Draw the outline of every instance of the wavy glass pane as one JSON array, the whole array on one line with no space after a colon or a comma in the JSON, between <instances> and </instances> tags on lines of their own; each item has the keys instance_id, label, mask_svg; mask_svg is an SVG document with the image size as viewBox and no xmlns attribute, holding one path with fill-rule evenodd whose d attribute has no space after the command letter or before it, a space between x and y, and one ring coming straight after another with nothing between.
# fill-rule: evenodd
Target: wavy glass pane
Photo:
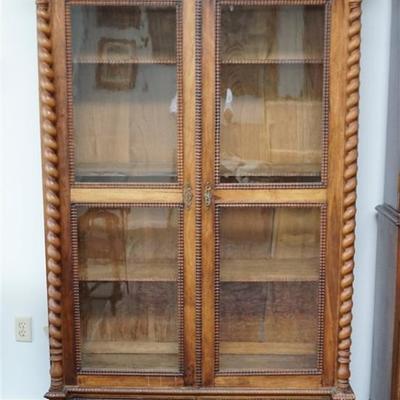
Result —
<instances>
[{"instance_id":1,"label":"wavy glass pane","mask_svg":"<svg viewBox=\"0 0 400 400\"><path fill-rule=\"evenodd\" d=\"M324 77L324 6L223 6L221 12L220 43L220 60L219 134L220 140L219 175L221 183L304 183L321 181L324 117L323 87Z\"/></svg>"},{"instance_id":2,"label":"wavy glass pane","mask_svg":"<svg viewBox=\"0 0 400 400\"><path fill-rule=\"evenodd\" d=\"M220 280L219 315L220 321L219 366L221 371L250 371L314 369L318 368L319 322L320 231L320 208L271 207L220 207Z\"/></svg>"},{"instance_id":3,"label":"wavy glass pane","mask_svg":"<svg viewBox=\"0 0 400 400\"><path fill-rule=\"evenodd\" d=\"M122 208L92 208L83 206L78 208L78 245L81 334L81 349L82 367L88 369L105 369L180 372L178 339L180 322L178 318L178 240L179 212L177 208L138 207Z\"/></svg>"},{"instance_id":4,"label":"wavy glass pane","mask_svg":"<svg viewBox=\"0 0 400 400\"><path fill-rule=\"evenodd\" d=\"M288 60L296 60L309 59L322 60L324 45L324 6L242 6L224 5L221 11L221 57L223 62L235 61Z\"/></svg>"},{"instance_id":5,"label":"wavy glass pane","mask_svg":"<svg viewBox=\"0 0 400 400\"><path fill-rule=\"evenodd\" d=\"M176 54L176 10L172 7L159 8L140 6L87 6L71 6L72 38L72 56L73 122L75 165L75 179L79 182L127 182L172 183L177 181L177 126L178 114Z\"/></svg>"}]
</instances>

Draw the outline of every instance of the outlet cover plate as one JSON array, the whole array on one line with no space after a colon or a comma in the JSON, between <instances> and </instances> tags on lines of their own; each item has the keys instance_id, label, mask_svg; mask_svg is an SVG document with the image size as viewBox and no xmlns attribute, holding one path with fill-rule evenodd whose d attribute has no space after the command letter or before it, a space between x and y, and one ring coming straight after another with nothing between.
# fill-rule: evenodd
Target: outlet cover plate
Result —
<instances>
[{"instance_id":1,"label":"outlet cover plate","mask_svg":"<svg viewBox=\"0 0 400 400\"><path fill-rule=\"evenodd\" d=\"M21 342L32 342L32 318L28 317L16 317L15 320L15 337L16 341Z\"/></svg>"}]
</instances>

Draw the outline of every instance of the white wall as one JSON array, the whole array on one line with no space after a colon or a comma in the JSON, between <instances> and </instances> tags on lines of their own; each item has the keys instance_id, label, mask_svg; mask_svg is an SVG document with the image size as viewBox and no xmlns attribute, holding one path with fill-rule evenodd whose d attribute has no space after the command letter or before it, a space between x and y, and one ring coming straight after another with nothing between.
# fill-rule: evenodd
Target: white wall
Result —
<instances>
[{"instance_id":1,"label":"white wall","mask_svg":"<svg viewBox=\"0 0 400 400\"><path fill-rule=\"evenodd\" d=\"M373 207L383 202L384 167L385 145L389 67L389 49L391 0L364 0L363 5L362 57L361 61L360 120L358 194L357 206L358 210L356 235L356 271L355 286L352 358L352 383L359 400L365 400L369 398L372 344L372 332L374 301L376 242L377 231L376 226L376 214Z\"/></svg>"},{"instance_id":2,"label":"white wall","mask_svg":"<svg viewBox=\"0 0 400 400\"><path fill-rule=\"evenodd\" d=\"M2 334L2 398L40 398L48 388L48 352L47 337L42 329L47 323L42 210L40 145L39 137L36 44L36 16L34 0L2 0L1 28L2 34L2 84L1 93L3 98L4 114L1 132L2 143L1 150L3 162L1 166L1 177L2 214L1 229L4 238L1 242L2 300L1 330ZM14 341L14 316L33 316L33 343L18 343Z\"/></svg>"},{"instance_id":3,"label":"white wall","mask_svg":"<svg viewBox=\"0 0 400 400\"><path fill-rule=\"evenodd\" d=\"M40 399L48 387L48 355L47 340L43 327L46 323L46 301L41 190L36 53L35 0L0 0L0 41L2 77L3 115L0 139L0 182L1 186L0 215L1 296L0 351L0 398ZM390 12L390 0L363 0L363 22L360 155L359 172L357 243L353 345L352 352L352 383L359 400L368 400L371 357L376 230L374 207L382 201L384 148L385 140ZM14 341L14 316L33 316L33 343L18 343Z\"/></svg>"}]
</instances>

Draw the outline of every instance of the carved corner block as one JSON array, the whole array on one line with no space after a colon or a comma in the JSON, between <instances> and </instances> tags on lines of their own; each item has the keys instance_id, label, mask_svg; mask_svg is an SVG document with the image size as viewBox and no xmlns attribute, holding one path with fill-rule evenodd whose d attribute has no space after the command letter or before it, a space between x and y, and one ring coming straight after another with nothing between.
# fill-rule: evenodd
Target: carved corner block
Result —
<instances>
[{"instance_id":1,"label":"carved corner block","mask_svg":"<svg viewBox=\"0 0 400 400\"><path fill-rule=\"evenodd\" d=\"M356 400L356 399L355 395L351 389L346 390L348 391L337 391L332 394L332 400Z\"/></svg>"},{"instance_id":2,"label":"carved corner block","mask_svg":"<svg viewBox=\"0 0 400 400\"><path fill-rule=\"evenodd\" d=\"M46 398L50 400L63 400L67 397L65 392L59 391L49 391L43 396Z\"/></svg>"}]
</instances>

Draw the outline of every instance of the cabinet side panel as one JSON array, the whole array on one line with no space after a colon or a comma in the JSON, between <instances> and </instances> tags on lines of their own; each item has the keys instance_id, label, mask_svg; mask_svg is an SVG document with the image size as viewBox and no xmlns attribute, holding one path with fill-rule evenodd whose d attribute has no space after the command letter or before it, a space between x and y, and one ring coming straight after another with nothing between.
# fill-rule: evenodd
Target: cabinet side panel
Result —
<instances>
[{"instance_id":1,"label":"cabinet side panel","mask_svg":"<svg viewBox=\"0 0 400 400\"><path fill-rule=\"evenodd\" d=\"M400 25L399 21L400 13L400 3L397 1L392 1L392 17L391 38L390 61L389 92L388 111L387 134L386 159L385 170L385 179L384 202L395 208L399 207L400 161L398 156L400 148L400 137L399 133L400 125L400 113L398 112L400 104L400 72L398 66L400 62L400 49L398 45L400 37Z\"/></svg>"},{"instance_id":2,"label":"cabinet side panel","mask_svg":"<svg viewBox=\"0 0 400 400\"><path fill-rule=\"evenodd\" d=\"M376 274L375 293L374 326L374 331L372 364L373 368L371 384L371 400L390 400L391 377L393 353L394 349L393 343L394 327L395 302L397 258L397 226L391 221L384 216L378 215L377 270Z\"/></svg>"}]
</instances>

